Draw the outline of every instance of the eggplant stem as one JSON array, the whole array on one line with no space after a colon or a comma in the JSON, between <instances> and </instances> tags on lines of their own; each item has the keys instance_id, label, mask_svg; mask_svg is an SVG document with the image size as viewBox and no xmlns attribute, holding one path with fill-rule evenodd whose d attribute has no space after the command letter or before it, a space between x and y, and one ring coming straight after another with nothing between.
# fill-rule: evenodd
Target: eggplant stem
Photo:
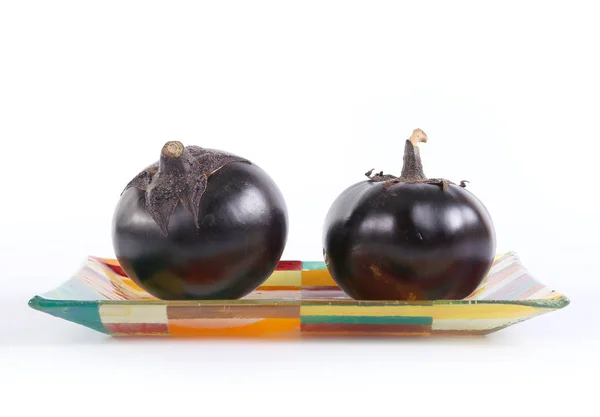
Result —
<instances>
[{"instance_id":1,"label":"eggplant stem","mask_svg":"<svg viewBox=\"0 0 600 417\"><path fill-rule=\"evenodd\" d=\"M185 147L180 141L168 141L162 148L159 161L137 175L125 188L135 187L145 192L145 200L146 210L156 223L164 235L168 236L168 225L170 217L180 202L192 215L197 229L199 229L200 214L200 201L206 189L208 177L226 165L235 162L252 163L246 159L219 151L206 149L192 145Z\"/></svg>"},{"instance_id":2,"label":"eggplant stem","mask_svg":"<svg viewBox=\"0 0 600 417\"><path fill-rule=\"evenodd\" d=\"M406 141L403 159L403 166L400 178L401 179L413 181L418 180L423 180L427 179L424 173L419 150L418 143L421 142L426 143L428 138L426 134L420 129L415 129L410 138Z\"/></svg>"},{"instance_id":3,"label":"eggplant stem","mask_svg":"<svg viewBox=\"0 0 600 417\"><path fill-rule=\"evenodd\" d=\"M387 189L393 185L405 183L418 183L439 185L443 191L448 190L449 186L455 184L447 179L439 178L430 179L425 176L422 165L418 143L426 143L428 138L424 131L420 129L415 129L410 137L405 143L402 172L399 178L391 175L384 175L382 172L372 175L373 170L368 171L366 175L372 182L384 182L384 189ZM464 188L468 181L461 181L460 186Z\"/></svg>"}]
</instances>

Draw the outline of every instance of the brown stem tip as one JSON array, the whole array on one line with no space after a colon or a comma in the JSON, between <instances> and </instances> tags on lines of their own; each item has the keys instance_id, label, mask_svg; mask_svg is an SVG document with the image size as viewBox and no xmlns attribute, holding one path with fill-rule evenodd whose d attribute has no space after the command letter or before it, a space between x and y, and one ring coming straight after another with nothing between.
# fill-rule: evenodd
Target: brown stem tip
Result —
<instances>
[{"instance_id":1,"label":"brown stem tip","mask_svg":"<svg viewBox=\"0 0 600 417\"><path fill-rule=\"evenodd\" d=\"M416 128L413 132L409 139L413 146L417 146L419 142L426 143L428 139L428 138L424 131L420 129Z\"/></svg>"},{"instance_id":2,"label":"brown stem tip","mask_svg":"<svg viewBox=\"0 0 600 417\"><path fill-rule=\"evenodd\" d=\"M172 158L177 158L181 156L183 154L184 150L184 146L181 142L177 141L168 141L163 147L162 151L162 155Z\"/></svg>"}]
</instances>

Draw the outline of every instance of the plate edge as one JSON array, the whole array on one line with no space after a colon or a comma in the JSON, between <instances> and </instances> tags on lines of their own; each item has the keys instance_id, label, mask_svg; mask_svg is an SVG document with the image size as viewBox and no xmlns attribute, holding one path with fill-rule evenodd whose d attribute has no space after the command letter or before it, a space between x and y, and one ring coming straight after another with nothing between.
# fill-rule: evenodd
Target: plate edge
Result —
<instances>
[{"instance_id":1,"label":"plate edge","mask_svg":"<svg viewBox=\"0 0 600 417\"><path fill-rule=\"evenodd\" d=\"M562 309L570 304L570 300L565 294L558 294L557 297L533 300L453 300L413 301L400 301L394 300L372 301L317 299L280 300L276 299L268 300L280 304L321 305L325 304L334 305L342 305L372 307L393 305L398 307L420 305L432 303L431 305L461 305L490 304L517 305L554 310ZM36 294L28 303L31 308L40 311L47 311L54 308L100 305L167 305L190 306L235 304L251 306L256 305L256 300L214 300L182 301L152 300L68 300L48 299Z\"/></svg>"}]
</instances>

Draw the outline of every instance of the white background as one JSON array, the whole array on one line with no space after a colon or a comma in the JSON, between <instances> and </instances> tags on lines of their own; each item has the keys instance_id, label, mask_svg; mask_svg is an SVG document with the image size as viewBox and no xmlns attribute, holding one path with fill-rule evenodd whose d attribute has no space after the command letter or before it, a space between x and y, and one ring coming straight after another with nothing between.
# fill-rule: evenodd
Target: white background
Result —
<instances>
[{"instance_id":1,"label":"white background","mask_svg":"<svg viewBox=\"0 0 600 417\"><path fill-rule=\"evenodd\" d=\"M327 412L371 414L460 410L477 414L529 412L557 415L594 401L600 334L598 253L600 228L598 154L600 104L599 15L592 2L427 2L277 1L207 2L57 1L0 1L0 286L0 405L11 415L45 411L52 415L143 413L212 415L255 414L273 410L279 415ZM431 139L421 147L426 175L470 180L469 188L489 207L497 229L498 251L515 250L536 278L569 296L571 306L481 339L462 339L286 343L179 341L119 341L27 308L27 299L62 283L89 254L112 257L110 230L112 212L123 187L139 171L157 158L164 141L172 140L230 151L251 159L274 178L286 197L291 225L285 259L321 260L321 222L334 197L371 168L399 174L404 141L419 126Z\"/></svg>"}]
</instances>

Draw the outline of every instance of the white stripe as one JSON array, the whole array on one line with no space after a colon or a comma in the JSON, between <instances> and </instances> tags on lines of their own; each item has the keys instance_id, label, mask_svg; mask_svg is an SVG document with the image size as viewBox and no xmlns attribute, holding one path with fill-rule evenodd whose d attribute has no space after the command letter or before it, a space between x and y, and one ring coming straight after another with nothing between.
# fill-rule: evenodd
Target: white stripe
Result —
<instances>
[{"instance_id":1,"label":"white stripe","mask_svg":"<svg viewBox=\"0 0 600 417\"><path fill-rule=\"evenodd\" d=\"M540 299L550 294L552 291L550 288L546 287L545 287L530 295L529 297L525 298L529 300L536 299Z\"/></svg>"},{"instance_id":2,"label":"white stripe","mask_svg":"<svg viewBox=\"0 0 600 417\"><path fill-rule=\"evenodd\" d=\"M432 326L432 330L455 330L459 331L478 330L489 330L510 324L513 324L527 319L530 317L522 317L518 318L509 318L487 319L434 319Z\"/></svg>"},{"instance_id":3,"label":"white stripe","mask_svg":"<svg viewBox=\"0 0 600 417\"><path fill-rule=\"evenodd\" d=\"M527 274L525 270L519 269L511 274L490 286L485 288L485 290L478 294L477 299L483 299L489 295L496 292L522 276Z\"/></svg>"},{"instance_id":4,"label":"white stripe","mask_svg":"<svg viewBox=\"0 0 600 417\"><path fill-rule=\"evenodd\" d=\"M100 316L103 323L111 324L114 323L157 323L168 324L167 311L167 305L123 305L101 304L99 310Z\"/></svg>"}]
</instances>

